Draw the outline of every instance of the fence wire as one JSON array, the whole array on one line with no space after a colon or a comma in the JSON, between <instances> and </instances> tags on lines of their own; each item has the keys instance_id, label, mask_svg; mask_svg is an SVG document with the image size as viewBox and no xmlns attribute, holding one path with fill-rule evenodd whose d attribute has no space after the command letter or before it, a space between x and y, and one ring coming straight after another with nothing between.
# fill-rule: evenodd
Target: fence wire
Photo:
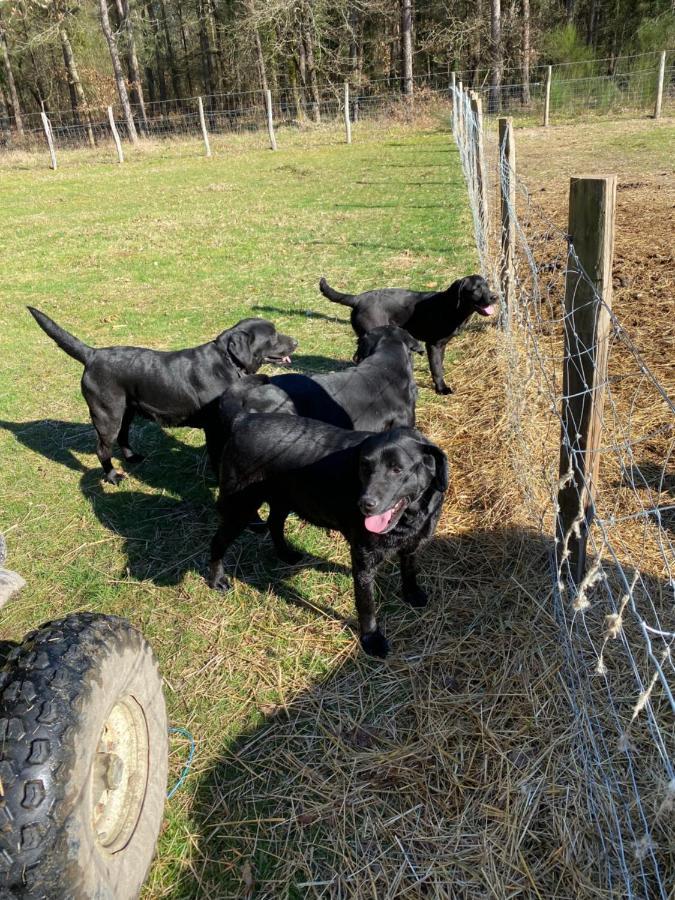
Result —
<instances>
[{"instance_id":1,"label":"fence wire","mask_svg":"<svg viewBox=\"0 0 675 900\"><path fill-rule=\"evenodd\" d=\"M642 115L653 112L657 88L660 53L553 66L550 94L550 106L552 121L594 115ZM342 136L345 111L343 83L319 88L314 96L297 88L273 91L272 97L273 122L282 146L284 138L297 132L310 141L334 141ZM415 77L413 100L403 95L397 79L363 80L360 85L350 84L349 116L358 134L358 122L379 118L398 118L425 111L433 103L448 104L451 93L449 76L437 74ZM263 90L203 96L206 126L215 151L229 149L245 137L247 147L267 147L267 109ZM173 152L198 154L202 134L197 96L132 105L132 117L141 142L170 141ZM490 113L507 112L528 121L540 121L544 109L546 67L534 66L527 87L517 78L515 70L506 70L498 93L488 86L489 69L457 73L457 77L483 97ZM89 107L85 109L46 110L56 151L88 149L95 160L116 160L107 107ZM21 131L6 109L0 115L0 156L11 157L12 152L44 153L47 162L47 141L40 112L25 112ZM667 52L663 93L663 115L675 113L675 51ZM112 109L121 140L129 142L130 134L118 103Z\"/></svg>"},{"instance_id":2,"label":"fence wire","mask_svg":"<svg viewBox=\"0 0 675 900\"><path fill-rule=\"evenodd\" d=\"M515 230L511 306L502 305L505 393L511 430L511 466L520 486L528 521L552 540L551 569L558 622L564 639L566 669L562 676L574 703L576 771L584 772L588 816L599 835L598 882L612 896L669 898L675 879L675 768L672 760L675 743L675 403L654 370L673 356L666 337L660 338L652 319L635 338L621 322L620 311L609 309L584 270L568 234L549 219L509 164L505 147L499 145L494 121L484 125L467 95L454 92L453 129L466 179L482 271L494 285L499 284L502 230L500 204L503 195ZM590 288L594 309L604 308L609 316L608 377L601 385L581 384L587 398L604 393L604 412L597 483L592 484L572 467L559 472L562 446L573 461L580 452L563 414L565 374L581 377L578 354L599 351L582 346L564 302L567 292ZM576 584L570 564L569 541L584 529L583 498L590 490L595 515L588 531L588 564L584 579ZM572 486L580 512L568 532L560 534L558 491ZM509 180L515 181L515 203L509 198ZM483 160L476 159L480 139Z\"/></svg>"}]
</instances>

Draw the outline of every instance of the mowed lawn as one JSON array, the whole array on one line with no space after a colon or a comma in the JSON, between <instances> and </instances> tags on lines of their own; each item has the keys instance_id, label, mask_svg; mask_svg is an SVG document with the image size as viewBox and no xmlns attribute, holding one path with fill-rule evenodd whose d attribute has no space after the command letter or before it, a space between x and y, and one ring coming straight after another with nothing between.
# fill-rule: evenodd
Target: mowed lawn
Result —
<instances>
[{"instance_id":1,"label":"mowed lawn","mask_svg":"<svg viewBox=\"0 0 675 900\"><path fill-rule=\"evenodd\" d=\"M2 638L15 640L45 620L83 609L126 616L145 634L157 653L165 680L170 722L192 731L198 748L190 777L166 807L165 825L146 896L240 896L256 890L259 896L307 896L307 889L277 880L290 841L316 845L296 883L329 876L337 864L331 857L330 829L280 832L277 824L256 824L265 797L251 800L245 822L209 789L208 772L242 734L251 735L272 714L349 662L354 680L376 694L387 665L362 657L346 620L354 616L347 548L338 537L289 519L291 540L315 558L293 571L276 562L266 539L247 534L228 557L237 574L235 591L219 597L204 584L215 492L199 432L137 422L132 442L148 458L117 488L101 484L93 431L79 388L81 366L61 352L39 329L24 307L34 304L93 346L126 343L169 349L202 343L246 315L266 316L301 341L293 368L301 372L328 371L350 361L355 346L345 309L325 301L316 288L321 274L337 287L356 291L380 284L436 288L475 269L472 231L456 150L441 122L425 129L355 130L355 143L283 149L276 153L255 149L205 159L164 150L133 156L121 167L63 156L60 170L2 165L0 213L0 479L0 528L7 534L11 566L26 577L29 586L2 611ZM416 613L397 603L397 582L385 571L393 599L383 599L383 622L399 655L406 647L400 629L413 627ZM445 402L432 395L426 362L418 362L421 406ZM172 780L178 774L188 746L180 737L172 741ZM208 849L215 833L218 851Z\"/></svg>"}]
</instances>

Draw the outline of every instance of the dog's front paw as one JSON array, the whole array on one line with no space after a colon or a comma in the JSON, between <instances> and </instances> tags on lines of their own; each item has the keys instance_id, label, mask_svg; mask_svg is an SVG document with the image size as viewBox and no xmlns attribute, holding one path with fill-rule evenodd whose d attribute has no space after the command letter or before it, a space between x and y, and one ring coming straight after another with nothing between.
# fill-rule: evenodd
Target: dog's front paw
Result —
<instances>
[{"instance_id":1,"label":"dog's front paw","mask_svg":"<svg viewBox=\"0 0 675 900\"><path fill-rule=\"evenodd\" d=\"M210 577L207 582L210 587L218 592L225 593L232 589L232 582L226 575L222 574L215 577Z\"/></svg>"},{"instance_id":2,"label":"dog's front paw","mask_svg":"<svg viewBox=\"0 0 675 900\"><path fill-rule=\"evenodd\" d=\"M390 648L389 643L380 629L361 635L360 641L364 650L368 655L384 659L388 655Z\"/></svg>"},{"instance_id":3,"label":"dog's front paw","mask_svg":"<svg viewBox=\"0 0 675 900\"><path fill-rule=\"evenodd\" d=\"M403 600L412 607L417 608L423 608L428 604L429 598L427 594L423 589L418 587L413 591L403 594Z\"/></svg>"},{"instance_id":4,"label":"dog's front paw","mask_svg":"<svg viewBox=\"0 0 675 900\"><path fill-rule=\"evenodd\" d=\"M444 383L440 385L435 385L435 392L440 395L449 395L454 393L453 389L448 386L448 385Z\"/></svg>"},{"instance_id":5,"label":"dog's front paw","mask_svg":"<svg viewBox=\"0 0 675 900\"><path fill-rule=\"evenodd\" d=\"M131 464L138 464L144 461L145 457L144 455L133 452L129 455L124 457L125 462Z\"/></svg>"},{"instance_id":6,"label":"dog's front paw","mask_svg":"<svg viewBox=\"0 0 675 900\"><path fill-rule=\"evenodd\" d=\"M105 480L109 483L115 486L119 485L126 476L124 472L117 470L112 470L106 473Z\"/></svg>"}]
</instances>

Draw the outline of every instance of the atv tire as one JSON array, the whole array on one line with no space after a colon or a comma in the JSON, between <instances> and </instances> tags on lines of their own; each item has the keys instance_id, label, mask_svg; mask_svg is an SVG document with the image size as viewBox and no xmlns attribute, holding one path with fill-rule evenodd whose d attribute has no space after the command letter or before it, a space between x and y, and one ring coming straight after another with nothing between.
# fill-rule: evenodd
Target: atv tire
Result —
<instances>
[{"instance_id":1,"label":"atv tire","mask_svg":"<svg viewBox=\"0 0 675 900\"><path fill-rule=\"evenodd\" d=\"M42 626L11 652L0 672L0 895L41 900L124 900L137 897L150 866L162 820L166 789L168 758L167 722L161 679L153 652L140 633L122 618L80 612Z\"/></svg>"}]
</instances>

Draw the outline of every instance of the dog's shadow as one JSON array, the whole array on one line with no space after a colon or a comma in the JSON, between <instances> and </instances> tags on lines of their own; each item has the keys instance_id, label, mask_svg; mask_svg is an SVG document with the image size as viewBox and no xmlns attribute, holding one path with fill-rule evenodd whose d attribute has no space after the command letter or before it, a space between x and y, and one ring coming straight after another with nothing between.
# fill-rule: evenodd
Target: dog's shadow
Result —
<instances>
[{"instance_id":1,"label":"dog's shadow","mask_svg":"<svg viewBox=\"0 0 675 900\"><path fill-rule=\"evenodd\" d=\"M150 581L159 586L178 586L188 572L195 572L205 579L208 569L210 543L218 523L213 494L195 490L192 497L177 498L168 495L112 488L102 484L97 472L89 471L83 475L80 486L97 518L109 530L122 538L126 576L139 581ZM322 616L348 624L342 615L330 606L312 600L287 581L289 575L306 568L342 574L350 573L348 568L311 555L305 555L297 566L287 567L276 558L266 531L253 533L247 530L229 549L225 559L225 569L237 581L243 582L263 593L270 591L289 604L309 609Z\"/></svg>"},{"instance_id":2,"label":"dog's shadow","mask_svg":"<svg viewBox=\"0 0 675 900\"><path fill-rule=\"evenodd\" d=\"M80 422L69 422L52 419L45 419L23 422L15 422L0 420L0 427L14 436L16 440L35 453L75 471L86 472L88 468L77 458L76 453L93 453L95 448L95 436L92 424Z\"/></svg>"},{"instance_id":3,"label":"dog's shadow","mask_svg":"<svg viewBox=\"0 0 675 900\"><path fill-rule=\"evenodd\" d=\"M189 570L205 575L208 564L208 550L218 519L215 507L216 485L204 446L190 446L152 423L137 421L131 429L131 444L147 458L127 471L132 483L140 482L153 489L153 493L103 484L101 470L94 455L96 439L92 424L45 419L25 422L0 421L0 427L13 434L17 440L34 453L80 474L79 487L96 517L108 530L122 537L125 560L123 576L164 586L177 586ZM267 535L247 532L232 548L227 559L227 569L240 579L262 591L271 590L287 603L310 608L321 615L341 621L345 619L332 608L309 600L285 580L291 572L309 567L344 574L350 569L308 555L292 571L275 558ZM93 468L79 458L79 454L92 454Z\"/></svg>"}]
</instances>

